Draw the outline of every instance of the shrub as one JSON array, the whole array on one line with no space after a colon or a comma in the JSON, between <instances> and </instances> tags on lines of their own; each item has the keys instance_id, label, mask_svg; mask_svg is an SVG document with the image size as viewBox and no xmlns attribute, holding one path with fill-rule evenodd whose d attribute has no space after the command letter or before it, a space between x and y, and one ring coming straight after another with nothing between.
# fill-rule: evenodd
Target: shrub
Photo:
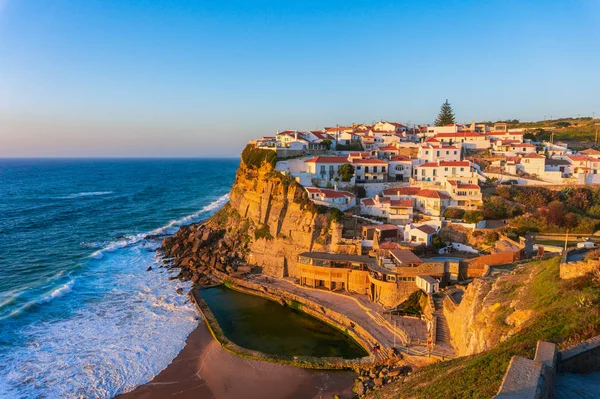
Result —
<instances>
[{"instance_id":1,"label":"shrub","mask_svg":"<svg viewBox=\"0 0 600 399\"><path fill-rule=\"evenodd\" d=\"M465 213L466 212L462 209L458 208L449 208L444 212L443 216L450 219L462 219Z\"/></svg>"},{"instance_id":2,"label":"shrub","mask_svg":"<svg viewBox=\"0 0 600 399\"><path fill-rule=\"evenodd\" d=\"M267 224L263 224L259 229L255 230L254 235L256 240L264 238L264 239L268 240L272 240L274 238L273 237L270 232L269 226Z\"/></svg>"},{"instance_id":3,"label":"shrub","mask_svg":"<svg viewBox=\"0 0 600 399\"><path fill-rule=\"evenodd\" d=\"M346 182L350 181L353 176L355 171L353 166L349 163L348 163L341 165L338 170L339 175L342 177L342 181Z\"/></svg>"},{"instance_id":4,"label":"shrub","mask_svg":"<svg viewBox=\"0 0 600 399\"><path fill-rule=\"evenodd\" d=\"M464 219L466 223L477 223L482 220L483 220L483 216L481 211L466 211L464 215Z\"/></svg>"},{"instance_id":5,"label":"shrub","mask_svg":"<svg viewBox=\"0 0 600 399\"><path fill-rule=\"evenodd\" d=\"M248 144L244 149L241 156L242 160L247 167L254 168L260 168L264 161L270 164L274 167L276 166L277 156L275 151L269 150L260 149L256 148L253 144Z\"/></svg>"}]
</instances>

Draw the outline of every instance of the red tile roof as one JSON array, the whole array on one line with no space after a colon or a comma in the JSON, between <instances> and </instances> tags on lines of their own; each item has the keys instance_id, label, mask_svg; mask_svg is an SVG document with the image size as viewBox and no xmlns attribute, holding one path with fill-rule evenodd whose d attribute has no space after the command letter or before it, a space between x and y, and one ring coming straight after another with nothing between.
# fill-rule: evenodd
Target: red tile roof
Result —
<instances>
[{"instance_id":1,"label":"red tile roof","mask_svg":"<svg viewBox=\"0 0 600 399\"><path fill-rule=\"evenodd\" d=\"M305 161L305 163L346 163L348 162L348 158L343 156L319 156L315 157Z\"/></svg>"},{"instance_id":2,"label":"red tile roof","mask_svg":"<svg viewBox=\"0 0 600 399\"><path fill-rule=\"evenodd\" d=\"M411 160L407 157L402 155L398 155L390 159L390 161L409 161Z\"/></svg>"},{"instance_id":3,"label":"red tile roof","mask_svg":"<svg viewBox=\"0 0 600 399\"><path fill-rule=\"evenodd\" d=\"M361 200L362 204L366 206L374 206L375 204L375 202L373 198L366 198Z\"/></svg>"},{"instance_id":4,"label":"red tile roof","mask_svg":"<svg viewBox=\"0 0 600 399\"><path fill-rule=\"evenodd\" d=\"M390 203L390 207L395 208L406 208L413 207L413 203L412 200L391 200Z\"/></svg>"},{"instance_id":5,"label":"red tile roof","mask_svg":"<svg viewBox=\"0 0 600 399\"><path fill-rule=\"evenodd\" d=\"M450 198L448 195L439 191L430 189L421 189L415 196L426 198L446 199Z\"/></svg>"},{"instance_id":6,"label":"red tile roof","mask_svg":"<svg viewBox=\"0 0 600 399\"><path fill-rule=\"evenodd\" d=\"M422 189L419 187L414 187L407 186L403 187L391 188L383 190L383 194L387 196L412 196L419 192Z\"/></svg>"}]
</instances>

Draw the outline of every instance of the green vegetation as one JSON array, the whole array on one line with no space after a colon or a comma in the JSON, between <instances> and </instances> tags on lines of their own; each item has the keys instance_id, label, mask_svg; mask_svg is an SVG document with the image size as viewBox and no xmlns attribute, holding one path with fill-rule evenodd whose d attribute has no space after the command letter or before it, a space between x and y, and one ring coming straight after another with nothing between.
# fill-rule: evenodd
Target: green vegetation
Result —
<instances>
[{"instance_id":1,"label":"green vegetation","mask_svg":"<svg viewBox=\"0 0 600 399\"><path fill-rule=\"evenodd\" d=\"M488 198L483 198L483 208L482 210L484 219L489 220L497 220L511 218L518 216L523 214L523 210L521 206L506 200L500 197L492 197Z\"/></svg>"},{"instance_id":2,"label":"green vegetation","mask_svg":"<svg viewBox=\"0 0 600 399\"><path fill-rule=\"evenodd\" d=\"M444 213L443 215L445 218L452 219L463 219L465 212L463 209L457 208L447 208Z\"/></svg>"},{"instance_id":3,"label":"green vegetation","mask_svg":"<svg viewBox=\"0 0 600 399\"><path fill-rule=\"evenodd\" d=\"M259 229L255 230L254 235L256 240L264 238L264 239L268 240L272 240L274 238L273 237L270 232L269 226L267 224L263 224Z\"/></svg>"},{"instance_id":4,"label":"green vegetation","mask_svg":"<svg viewBox=\"0 0 600 399\"><path fill-rule=\"evenodd\" d=\"M438 250L441 248L447 246L439 235L436 234L432 236L432 238L431 243L432 247Z\"/></svg>"},{"instance_id":5,"label":"green vegetation","mask_svg":"<svg viewBox=\"0 0 600 399\"><path fill-rule=\"evenodd\" d=\"M362 151L363 149L361 142L357 140L353 140L350 144L337 144L336 146L336 150L341 151Z\"/></svg>"},{"instance_id":6,"label":"green vegetation","mask_svg":"<svg viewBox=\"0 0 600 399\"><path fill-rule=\"evenodd\" d=\"M439 113L434 123L435 126L444 126L450 124L455 124L455 117L451 106L447 99L442 105Z\"/></svg>"},{"instance_id":7,"label":"green vegetation","mask_svg":"<svg viewBox=\"0 0 600 399\"><path fill-rule=\"evenodd\" d=\"M427 306L428 297L420 290L413 293L403 302L394 310L403 315L406 315L420 317L423 313L424 308Z\"/></svg>"},{"instance_id":8,"label":"green vegetation","mask_svg":"<svg viewBox=\"0 0 600 399\"><path fill-rule=\"evenodd\" d=\"M349 163L348 163L341 165L338 169L338 173L341 177L343 182L349 182L353 176L355 171L354 167Z\"/></svg>"},{"instance_id":9,"label":"green vegetation","mask_svg":"<svg viewBox=\"0 0 600 399\"><path fill-rule=\"evenodd\" d=\"M322 141L321 140L321 144L325 146L327 150L330 150L332 145L333 144L331 140L327 139L326 139Z\"/></svg>"},{"instance_id":10,"label":"green vegetation","mask_svg":"<svg viewBox=\"0 0 600 399\"><path fill-rule=\"evenodd\" d=\"M477 223L482 220L483 220L483 216L481 211L471 210L473 211L466 211L464 215L464 221L467 223Z\"/></svg>"},{"instance_id":11,"label":"green vegetation","mask_svg":"<svg viewBox=\"0 0 600 399\"><path fill-rule=\"evenodd\" d=\"M509 203L501 207L501 199L492 200L491 198L484 202L484 215L487 207L488 213L498 216L516 217L510 221L510 226L516 229L521 233L526 231L543 232L563 232L568 230L574 233L580 233L593 234L600 226L600 188L592 188L588 187L576 188L569 187L559 191L552 190L544 187L503 186L496 188L496 194L502 198L513 203L522 204L528 213L516 216L524 212L517 211L518 205L511 207Z\"/></svg>"},{"instance_id":12,"label":"green vegetation","mask_svg":"<svg viewBox=\"0 0 600 399\"><path fill-rule=\"evenodd\" d=\"M269 163L275 168L277 157L276 152L271 150L258 149L252 144L248 144L242 152L241 156L242 160L247 167L252 168L259 168L265 162Z\"/></svg>"},{"instance_id":13,"label":"green vegetation","mask_svg":"<svg viewBox=\"0 0 600 399\"><path fill-rule=\"evenodd\" d=\"M544 340L555 342L563 349L600 333L600 282L591 275L571 280L560 280L559 275L559 257L544 261L531 262L528 266L535 268L532 279L522 296L526 299L526 305L535 313L525 328L489 351L474 355L432 365L417 371L401 384L392 385L381 391L375 392L375 398L390 398L388 397L441 399L452 398L491 398L496 394L509 362L514 354L532 359L537 341Z\"/></svg>"}]
</instances>

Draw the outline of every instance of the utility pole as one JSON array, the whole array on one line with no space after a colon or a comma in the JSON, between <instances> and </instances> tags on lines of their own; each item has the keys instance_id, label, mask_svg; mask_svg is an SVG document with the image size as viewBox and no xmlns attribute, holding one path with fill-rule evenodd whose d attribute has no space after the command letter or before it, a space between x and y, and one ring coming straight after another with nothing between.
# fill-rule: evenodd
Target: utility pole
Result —
<instances>
[{"instance_id":1,"label":"utility pole","mask_svg":"<svg viewBox=\"0 0 600 399\"><path fill-rule=\"evenodd\" d=\"M564 249L565 253L567 251L568 237L569 230L568 229L566 230L565 241Z\"/></svg>"}]
</instances>

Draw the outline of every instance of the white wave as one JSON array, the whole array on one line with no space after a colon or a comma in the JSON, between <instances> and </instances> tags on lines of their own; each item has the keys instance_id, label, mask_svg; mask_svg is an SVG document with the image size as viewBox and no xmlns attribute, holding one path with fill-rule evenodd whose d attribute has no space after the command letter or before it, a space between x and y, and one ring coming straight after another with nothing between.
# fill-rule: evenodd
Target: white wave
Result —
<instances>
[{"instance_id":1,"label":"white wave","mask_svg":"<svg viewBox=\"0 0 600 399\"><path fill-rule=\"evenodd\" d=\"M51 292L43 297L37 301L40 304L47 303L57 298L61 297L70 292L71 292L73 287L75 283L75 280L69 280L68 282L51 291Z\"/></svg>"},{"instance_id":2,"label":"white wave","mask_svg":"<svg viewBox=\"0 0 600 399\"><path fill-rule=\"evenodd\" d=\"M187 297L176 293L177 288L190 289L190 282L169 281L166 274L157 271L145 272L150 265L158 269L159 257L146 251L138 245L119 251L113 256L104 259L76 280L78 289L69 294L71 310L61 319L32 323L19 332L23 338L23 344L0 354L0 398L28 398L39 397L72 399L86 397L108 399L149 381L170 363L184 346L187 336L197 325L198 313ZM91 303L82 302L78 296L83 292L96 296L97 300Z\"/></svg>"},{"instance_id":3,"label":"white wave","mask_svg":"<svg viewBox=\"0 0 600 399\"><path fill-rule=\"evenodd\" d=\"M64 196L53 197L56 199L72 199L91 196L97 196L108 195L113 193L113 191L104 191L100 192L85 192L75 193Z\"/></svg>"},{"instance_id":4,"label":"white wave","mask_svg":"<svg viewBox=\"0 0 600 399\"><path fill-rule=\"evenodd\" d=\"M102 248L92 253L89 257L96 259L102 259L105 252L110 252L133 245L139 242L149 236L168 234L174 234L179 227L196 222L197 221L208 214L212 213L222 207L229 200L229 194L225 194L216 200L205 206L199 211L176 220L172 220L168 224L148 232L127 236L119 240L114 241Z\"/></svg>"}]
</instances>

